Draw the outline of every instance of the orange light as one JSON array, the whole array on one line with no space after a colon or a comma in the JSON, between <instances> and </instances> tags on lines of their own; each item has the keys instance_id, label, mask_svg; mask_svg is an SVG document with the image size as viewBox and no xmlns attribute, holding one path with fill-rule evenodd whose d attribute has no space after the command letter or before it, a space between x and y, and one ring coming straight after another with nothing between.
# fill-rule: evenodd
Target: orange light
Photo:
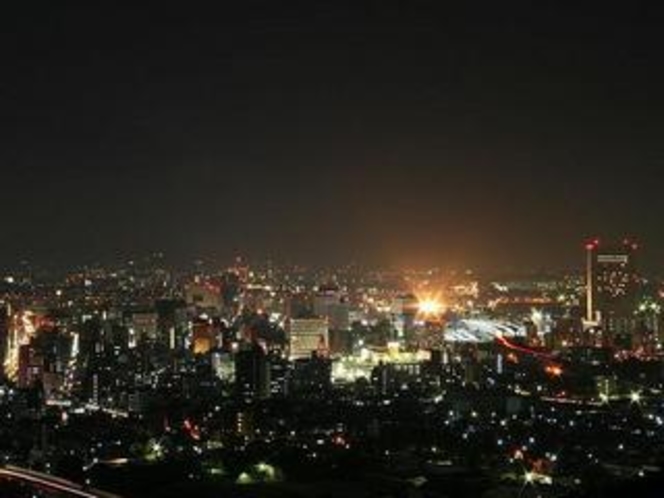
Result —
<instances>
[{"instance_id":1,"label":"orange light","mask_svg":"<svg viewBox=\"0 0 664 498\"><path fill-rule=\"evenodd\" d=\"M550 365L545 368L546 373L554 377L560 377L563 373L563 371L561 367L556 365Z\"/></svg>"}]
</instances>

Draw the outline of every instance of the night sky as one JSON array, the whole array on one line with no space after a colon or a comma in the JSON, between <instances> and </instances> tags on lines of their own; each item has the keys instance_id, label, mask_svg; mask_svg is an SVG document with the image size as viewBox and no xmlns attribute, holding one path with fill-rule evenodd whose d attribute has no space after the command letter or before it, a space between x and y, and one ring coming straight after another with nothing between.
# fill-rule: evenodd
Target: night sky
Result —
<instances>
[{"instance_id":1,"label":"night sky","mask_svg":"<svg viewBox=\"0 0 664 498\"><path fill-rule=\"evenodd\" d=\"M664 129L663 12L639 7L639 2L622 2L617 9L600 3L564 2L456 2L465 8L442 8L443 2L307 2L217 2L216 10L201 11L190 1L171 11L158 2L142 9L103 7L44 7L41 2L18 2L20 11L2 7L0 26L1 225L0 264L5 267L24 258L55 265L121 260L159 249L178 262L200 257L222 261L238 252L252 257L330 265L352 261L394 266L439 264L493 268L562 268L582 264L582 242L587 235L634 236L642 242L647 263L659 268L664 244Z\"/></svg>"}]
</instances>

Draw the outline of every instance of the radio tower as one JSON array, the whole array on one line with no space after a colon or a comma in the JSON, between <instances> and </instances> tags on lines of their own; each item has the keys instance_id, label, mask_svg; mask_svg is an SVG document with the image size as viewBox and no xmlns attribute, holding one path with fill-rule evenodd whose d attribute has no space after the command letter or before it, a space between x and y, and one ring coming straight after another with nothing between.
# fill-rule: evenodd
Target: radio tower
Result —
<instances>
[{"instance_id":1,"label":"radio tower","mask_svg":"<svg viewBox=\"0 0 664 498\"><path fill-rule=\"evenodd\" d=\"M593 266L594 254L599 246L599 239L595 239L585 244L586 254L586 317L584 325L584 328L591 328L597 326L597 318L594 307L594 283Z\"/></svg>"}]
</instances>

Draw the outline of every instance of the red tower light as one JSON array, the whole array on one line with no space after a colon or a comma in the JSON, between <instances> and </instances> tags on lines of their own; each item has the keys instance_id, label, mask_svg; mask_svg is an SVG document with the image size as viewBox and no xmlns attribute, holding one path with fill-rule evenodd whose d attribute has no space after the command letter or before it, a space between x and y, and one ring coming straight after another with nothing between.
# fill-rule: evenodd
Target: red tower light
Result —
<instances>
[{"instance_id":1,"label":"red tower light","mask_svg":"<svg viewBox=\"0 0 664 498\"><path fill-rule=\"evenodd\" d=\"M585 246L586 249L590 251L591 250L597 249L599 246L600 242L598 238L596 238L592 240L587 242Z\"/></svg>"}]
</instances>

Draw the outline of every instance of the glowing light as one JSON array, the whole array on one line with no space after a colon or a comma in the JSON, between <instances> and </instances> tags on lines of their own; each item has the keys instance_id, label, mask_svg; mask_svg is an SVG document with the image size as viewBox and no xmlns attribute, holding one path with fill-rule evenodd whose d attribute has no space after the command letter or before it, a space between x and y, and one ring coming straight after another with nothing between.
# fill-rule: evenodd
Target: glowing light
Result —
<instances>
[{"instance_id":1,"label":"glowing light","mask_svg":"<svg viewBox=\"0 0 664 498\"><path fill-rule=\"evenodd\" d=\"M630 393L630 401L635 404L639 404L642 400L642 397L640 392L634 391Z\"/></svg>"},{"instance_id":2,"label":"glowing light","mask_svg":"<svg viewBox=\"0 0 664 498\"><path fill-rule=\"evenodd\" d=\"M236 483L239 484L245 485L250 484L252 484L254 481L250 475L246 472L242 472L238 477Z\"/></svg>"},{"instance_id":3,"label":"glowing light","mask_svg":"<svg viewBox=\"0 0 664 498\"><path fill-rule=\"evenodd\" d=\"M419 313L425 316L435 316L440 315L444 311L444 307L442 303L438 300L434 298L426 298L418 301L418 309Z\"/></svg>"},{"instance_id":4,"label":"glowing light","mask_svg":"<svg viewBox=\"0 0 664 498\"><path fill-rule=\"evenodd\" d=\"M563 374L563 370L560 366L556 365L550 365L545 368L546 373L553 377L559 377Z\"/></svg>"},{"instance_id":5,"label":"glowing light","mask_svg":"<svg viewBox=\"0 0 664 498\"><path fill-rule=\"evenodd\" d=\"M6 346L6 351L5 358L0 358L3 362L6 376L15 381L18 377L19 350L21 346L29 344L31 339L37 334L39 318L36 314L28 310L14 313L10 321Z\"/></svg>"},{"instance_id":6,"label":"glowing light","mask_svg":"<svg viewBox=\"0 0 664 498\"><path fill-rule=\"evenodd\" d=\"M531 313L531 320L536 323L541 323L544 318L542 311L535 309L533 309Z\"/></svg>"},{"instance_id":7,"label":"glowing light","mask_svg":"<svg viewBox=\"0 0 664 498\"><path fill-rule=\"evenodd\" d=\"M529 471L524 474L524 482L527 484L536 484L534 483L540 484L549 485L553 484L553 480L550 476L533 471Z\"/></svg>"}]
</instances>

